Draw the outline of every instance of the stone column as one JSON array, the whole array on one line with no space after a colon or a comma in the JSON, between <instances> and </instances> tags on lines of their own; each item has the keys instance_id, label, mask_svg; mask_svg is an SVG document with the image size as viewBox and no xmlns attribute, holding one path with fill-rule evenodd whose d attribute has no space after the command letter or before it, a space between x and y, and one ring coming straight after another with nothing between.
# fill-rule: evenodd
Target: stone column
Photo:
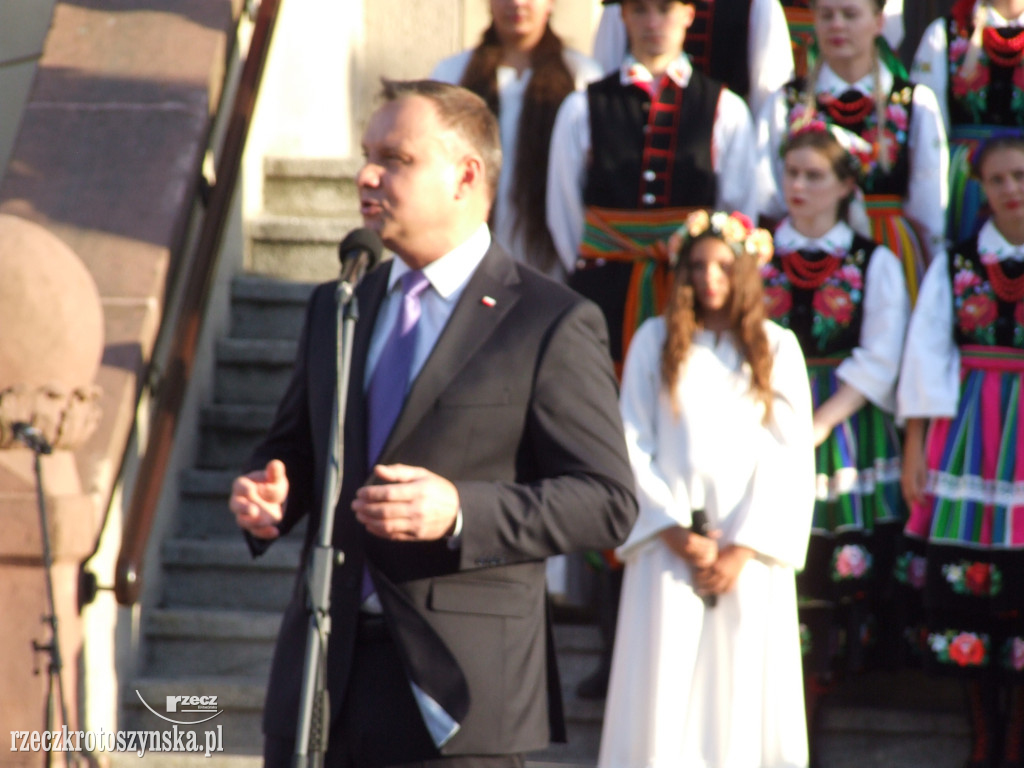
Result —
<instances>
[{"instance_id":1,"label":"stone column","mask_svg":"<svg viewBox=\"0 0 1024 768\"><path fill-rule=\"evenodd\" d=\"M39 458L53 564L51 571L63 669L62 677L69 729L78 728L78 660L82 642L77 593L80 562L93 550L102 519L93 501L83 493L72 450L89 436L98 422L98 389L93 385L103 350L103 315L97 288L79 258L59 239L41 226L9 215L0 215L0 519L4 520L0 542L0 686L0 720L7 740L10 730L41 731L47 727L47 697L51 656L38 648L52 644L38 497L34 452L15 440L14 425L20 422L35 426L54 451ZM2 765L41 766L44 754L9 752L9 742L0 755ZM55 684L51 728L64 725Z\"/></svg>"}]
</instances>

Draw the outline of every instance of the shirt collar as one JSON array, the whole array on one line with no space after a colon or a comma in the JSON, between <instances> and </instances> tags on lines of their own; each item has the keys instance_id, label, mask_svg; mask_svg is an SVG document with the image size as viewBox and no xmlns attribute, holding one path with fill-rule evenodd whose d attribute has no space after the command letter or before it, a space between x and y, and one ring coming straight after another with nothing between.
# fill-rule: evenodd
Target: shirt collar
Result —
<instances>
[{"instance_id":1,"label":"shirt collar","mask_svg":"<svg viewBox=\"0 0 1024 768\"><path fill-rule=\"evenodd\" d=\"M487 223L482 223L467 240L425 267L422 271L435 291L446 300L453 296L468 280L485 255L491 244L491 236ZM389 275L388 292L394 289L395 285L404 274L410 271L410 267L399 258L395 258Z\"/></svg>"},{"instance_id":2,"label":"shirt collar","mask_svg":"<svg viewBox=\"0 0 1024 768\"><path fill-rule=\"evenodd\" d=\"M1009 19L1005 18L1000 14L990 5L986 3L985 14L985 22L986 26L998 27L1015 26L1024 26L1024 14L1021 14L1016 17ZM982 4L982 0L979 0L975 3L972 15L977 13L978 7Z\"/></svg>"},{"instance_id":3,"label":"shirt collar","mask_svg":"<svg viewBox=\"0 0 1024 768\"><path fill-rule=\"evenodd\" d=\"M852 243L854 232L846 222L839 221L827 232L819 238L810 238L803 235L794 228L788 217L779 226L775 233L774 238L776 249L781 252L790 252L802 249L811 250L819 250L832 254L848 251Z\"/></svg>"},{"instance_id":4,"label":"shirt collar","mask_svg":"<svg viewBox=\"0 0 1024 768\"><path fill-rule=\"evenodd\" d=\"M1014 245L1009 243L998 230L990 219L983 226L979 233L978 240L978 250L980 255L993 256L999 261L1012 259L1024 262L1024 245Z\"/></svg>"},{"instance_id":5,"label":"shirt collar","mask_svg":"<svg viewBox=\"0 0 1024 768\"><path fill-rule=\"evenodd\" d=\"M628 54L620 68L620 83L625 86L629 85L654 84L654 78L648 69L642 64L638 62L632 54ZM686 88L692 75L693 68L687 56L681 52L668 66L666 74L679 88Z\"/></svg>"},{"instance_id":6,"label":"shirt collar","mask_svg":"<svg viewBox=\"0 0 1024 768\"><path fill-rule=\"evenodd\" d=\"M869 96L873 94L875 86L874 81L874 74L870 73L853 83L848 83L836 74L827 64L823 64L817 82L816 89L818 94L827 93L839 98L846 90L853 89ZM891 72L885 64L880 61L879 66L879 86L881 91L887 94L892 90L894 78Z\"/></svg>"}]
</instances>

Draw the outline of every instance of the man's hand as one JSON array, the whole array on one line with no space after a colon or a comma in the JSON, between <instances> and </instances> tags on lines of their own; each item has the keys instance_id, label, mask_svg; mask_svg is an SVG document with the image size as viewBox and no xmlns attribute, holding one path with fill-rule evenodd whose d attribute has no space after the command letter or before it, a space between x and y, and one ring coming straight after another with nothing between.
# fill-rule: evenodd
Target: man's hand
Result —
<instances>
[{"instance_id":1,"label":"man's hand","mask_svg":"<svg viewBox=\"0 0 1024 768\"><path fill-rule=\"evenodd\" d=\"M375 478L379 481L364 486L357 491L352 507L357 519L372 534L385 539L426 541L439 539L452 531L460 505L458 492L450 481L423 468L396 464L392 465L377 465L374 469Z\"/></svg>"},{"instance_id":2,"label":"man's hand","mask_svg":"<svg viewBox=\"0 0 1024 768\"><path fill-rule=\"evenodd\" d=\"M269 462L264 470L251 472L234 480L228 507L234 515L239 526L256 538L270 540L279 537L278 524L283 516L283 505L290 489L284 463L276 459Z\"/></svg>"},{"instance_id":3,"label":"man's hand","mask_svg":"<svg viewBox=\"0 0 1024 768\"><path fill-rule=\"evenodd\" d=\"M707 568L695 570L695 581L696 591L701 595L720 595L732 590L744 565L755 555L754 550L747 547L735 545L730 545L722 548L715 563Z\"/></svg>"}]
</instances>

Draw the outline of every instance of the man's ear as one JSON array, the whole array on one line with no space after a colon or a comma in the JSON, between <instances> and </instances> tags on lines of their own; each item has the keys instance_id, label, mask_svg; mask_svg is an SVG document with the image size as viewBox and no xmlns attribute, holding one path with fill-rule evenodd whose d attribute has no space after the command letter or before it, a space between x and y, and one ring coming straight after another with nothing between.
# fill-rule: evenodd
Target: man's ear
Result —
<instances>
[{"instance_id":1,"label":"man's ear","mask_svg":"<svg viewBox=\"0 0 1024 768\"><path fill-rule=\"evenodd\" d=\"M684 5L684 29L689 30L695 20L696 8L696 4L693 2L686 2Z\"/></svg>"},{"instance_id":2,"label":"man's ear","mask_svg":"<svg viewBox=\"0 0 1024 768\"><path fill-rule=\"evenodd\" d=\"M482 158L478 155L470 153L464 156L459 164L459 175L456 196L461 199L471 192L478 192L486 186L486 172Z\"/></svg>"}]
</instances>

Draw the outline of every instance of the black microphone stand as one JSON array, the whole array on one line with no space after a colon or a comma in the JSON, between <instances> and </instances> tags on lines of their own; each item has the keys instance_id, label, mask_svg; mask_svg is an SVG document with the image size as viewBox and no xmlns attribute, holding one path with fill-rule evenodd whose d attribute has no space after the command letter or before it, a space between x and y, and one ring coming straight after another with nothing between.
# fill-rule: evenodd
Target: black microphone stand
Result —
<instances>
[{"instance_id":1,"label":"black microphone stand","mask_svg":"<svg viewBox=\"0 0 1024 768\"><path fill-rule=\"evenodd\" d=\"M336 295L337 317L337 387L334 400L320 524L317 540L307 564L306 583L310 614L296 734L293 768L321 768L327 747L330 721L329 696L326 683L328 641L331 630L330 605L331 582L334 566L342 564L345 553L336 550L332 545L335 513L341 486L344 449L344 426L355 324L359 316L357 299L354 294L354 285L359 276L353 275L352 280L339 280Z\"/></svg>"},{"instance_id":2,"label":"black microphone stand","mask_svg":"<svg viewBox=\"0 0 1024 768\"><path fill-rule=\"evenodd\" d=\"M56 686L57 700L63 725L70 727L63 683L63 663L60 648L52 572L53 559L49 533L47 509L42 476L41 456L52 454L52 447L37 429L26 423L19 422L13 425L15 437L33 452L37 499L41 532L42 554L44 569L48 612L42 620L50 625L51 636L49 644L33 640L33 651L49 653L45 728L48 732L54 730L54 690ZM52 760L52 751L47 750L44 765L50 767ZM66 765L71 766L70 752L65 752Z\"/></svg>"}]
</instances>

